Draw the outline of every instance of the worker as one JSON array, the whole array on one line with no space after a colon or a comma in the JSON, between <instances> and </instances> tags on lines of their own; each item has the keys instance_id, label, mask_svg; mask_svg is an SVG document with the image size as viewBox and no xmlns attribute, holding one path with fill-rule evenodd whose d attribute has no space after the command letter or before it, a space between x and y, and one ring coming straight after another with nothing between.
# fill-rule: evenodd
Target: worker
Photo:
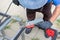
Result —
<instances>
[{"instance_id":1,"label":"worker","mask_svg":"<svg viewBox=\"0 0 60 40\"><path fill-rule=\"evenodd\" d=\"M59 16L60 13L60 0L23 0L23 1L22 0L17 0L17 1L15 1L15 3L16 5L21 5L23 7L26 8L26 15L27 15L27 19L28 19L28 21L31 21L35 19L35 16L36 16L36 12L42 12L42 13L44 16L43 16L43 19L44 21L40 23L40 22L35 25L38 26L40 28L44 29L45 30L49 29L51 32L53 32L54 35L56 35L57 34L57 32L51 29L51 27L53 25L53 23L57 18ZM32 28L28 27L27 27L25 32L26 34L29 34L33 28L33 27ZM56 7L55 7L55 10L53 11L53 13L51 13L51 8L53 3ZM46 34L48 34L46 33ZM14 1L13 2L14 2ZM46 31L45 31L46 32ZM54 31L54 32L53 31Z\"/></svg>"}]
</instances>

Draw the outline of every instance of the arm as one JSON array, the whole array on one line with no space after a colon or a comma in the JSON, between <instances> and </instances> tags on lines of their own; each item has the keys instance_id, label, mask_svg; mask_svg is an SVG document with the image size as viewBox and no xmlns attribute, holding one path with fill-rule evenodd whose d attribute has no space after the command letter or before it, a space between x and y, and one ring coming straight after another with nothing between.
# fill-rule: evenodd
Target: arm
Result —
<instances>
[{"instance_id":1,"label":"arm","mask_svg":"<svg viewBox=\"0 0 60 40\"><path fill-rule=\"evenodd\" d=\"M50 28L53 24L53 23L59 15L60 13L60 5L56 6L56 7L54 11L52 16L49 21L45 21L41 23L36 24L44 29Z\"/></svg>"},{"instance_id":2,"label":"arm","mask_svg":"<svg viewBox=\"0 0 60 40\"><path fill-rule=\"evenodd\" d=\"M56 6L56 7L51 18L50 19L51 22L53 23L59 15L60 13L60 5Z\"/></svg>"}]
</instances>

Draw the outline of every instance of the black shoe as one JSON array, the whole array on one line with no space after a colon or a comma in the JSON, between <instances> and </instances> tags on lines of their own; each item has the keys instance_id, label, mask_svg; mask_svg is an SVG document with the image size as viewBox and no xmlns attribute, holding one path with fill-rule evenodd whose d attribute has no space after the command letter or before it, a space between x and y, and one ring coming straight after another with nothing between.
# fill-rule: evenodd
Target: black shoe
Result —
<instances>
[{"instance_id":1,"label":"black shoe","mask_svg":"<svg viewBox=\"0 0 60 40\"><path fill-rule=\"evenodd\" d=\"M32 28L26 28L25 33L28 34L32 31Z\"/></svg>"}]
</instances>

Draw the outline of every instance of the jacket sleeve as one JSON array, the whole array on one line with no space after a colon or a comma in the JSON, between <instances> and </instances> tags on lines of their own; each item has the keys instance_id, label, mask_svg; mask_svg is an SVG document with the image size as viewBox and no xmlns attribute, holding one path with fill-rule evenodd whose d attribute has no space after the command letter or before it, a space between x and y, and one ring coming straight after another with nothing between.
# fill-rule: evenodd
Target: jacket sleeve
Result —
<instances>
[{"instance_id":1,"label":"jacket sleeve","mask_svg":"<svg viewBox=\"0 0 60 40\"><path fill-rule=\"evenodd\" d=\"M60 0L53 0L53 4L56 6L60 5Z\"/></svg>"}]
</instances>

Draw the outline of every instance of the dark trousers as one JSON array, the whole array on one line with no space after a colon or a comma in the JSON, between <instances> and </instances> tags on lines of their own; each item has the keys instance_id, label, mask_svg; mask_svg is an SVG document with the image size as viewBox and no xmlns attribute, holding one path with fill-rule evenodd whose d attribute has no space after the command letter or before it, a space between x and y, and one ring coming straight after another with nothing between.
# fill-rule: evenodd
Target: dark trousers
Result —
<instances>
[{"instance_id":1,"label":"dark trousers","mask_svg":"<svg viewBox=\"0 0 60 40\"><path fill-rule=\"evenodd\" d=\"M34 20L36 15L36 12L42 12L43 16L44 15L43 19L47 21L51 18L52 14L51 15L51 10L52 2L48 3L41 8L33 10L34 9L26 9L27 14L26 12L27 18L29 20Z\"/></svg>"}]
</instances>

